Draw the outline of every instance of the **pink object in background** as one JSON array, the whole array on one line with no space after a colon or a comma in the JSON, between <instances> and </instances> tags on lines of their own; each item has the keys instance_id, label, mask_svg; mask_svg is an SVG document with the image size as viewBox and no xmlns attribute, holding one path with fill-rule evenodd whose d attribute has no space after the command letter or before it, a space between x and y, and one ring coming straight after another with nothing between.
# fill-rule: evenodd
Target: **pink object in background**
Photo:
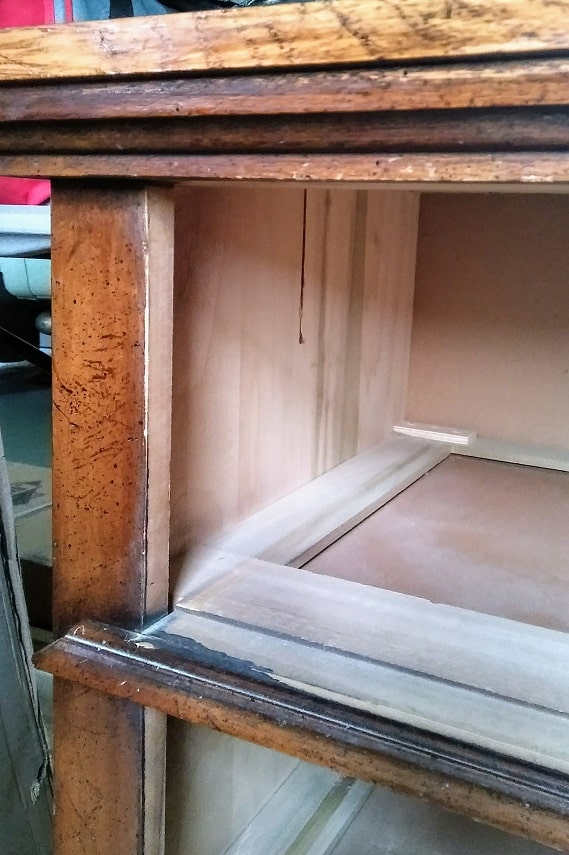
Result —
<instances>
[{"instance_id":1,"label":"pink object in background","mask_svg":"<svg viewBox=\"0 0 569 855\"><path fill-rule=\"evenodd\" d=\"M54 13L53 0L28 0L24 3L15 4L13 0L0 0L0 28L29 26L54 23ZM21 205L36 205L41 204L48 200L50 195L50 182L46 180L24 179L0 177L0 204Z\"/></svg>"}]
</instances>

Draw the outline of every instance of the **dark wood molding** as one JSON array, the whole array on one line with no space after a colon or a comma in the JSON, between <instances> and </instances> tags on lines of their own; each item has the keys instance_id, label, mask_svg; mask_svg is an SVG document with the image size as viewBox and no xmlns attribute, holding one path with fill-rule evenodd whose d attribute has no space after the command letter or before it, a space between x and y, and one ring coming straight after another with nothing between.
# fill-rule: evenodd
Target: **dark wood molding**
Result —
<instances>
[{"instance_id":1,"label":"dark wood molding","mask_svg":"<svg viewBox=\"0 0 569 855\"><path fill-rule=\"evenodd\" d=\"M0 122L37 122L114 119L157 119L206 116L241 116L290 115L321 113L426 110L504 107L553 106L568 104L569 58L549 58L498 62L425 65L401 65L397 67L370 69L364 67L341 71L269 71L254 74L180 75L157 79L141 76L128 81L116 80L50 83L40 80L24 84L3 84L0 88Z\"/></svg>"},{"instance_id":2,"label":"dark wood molding","mask_svg":"<svg viewBox=\"0 0 569 855\"><path fill-rule=\"evenodd\" d=\"M140 635L99 623L84 622L36 656L36 664L62 678L123 699L129 699L190 722L200 723L350 775L430 799L447 808L464 813L508 831L525 834L542 843L564 849L569 846L569 782L565 776L505 758L290 689L259 673L247 673L247 663L186 643L176 646L160 632L159 626Z\"/></svg>"},{"instance_id":3,"label":"dark wood molding","mask_svg":"<svg viewBox=\"0 0 569 855\"><path fill-rule=\"evenodd\" d=\"M378 112L242 117L204 117L146 120L83 121L79 124L65 122L0 124L0 154L61 155L80 153L111 156L115 153L183 155L194 154L278 154L403 153L543 152L569 150L569 107L548 108L503 108L464 110Z\"/></svg>"}]
</instances>

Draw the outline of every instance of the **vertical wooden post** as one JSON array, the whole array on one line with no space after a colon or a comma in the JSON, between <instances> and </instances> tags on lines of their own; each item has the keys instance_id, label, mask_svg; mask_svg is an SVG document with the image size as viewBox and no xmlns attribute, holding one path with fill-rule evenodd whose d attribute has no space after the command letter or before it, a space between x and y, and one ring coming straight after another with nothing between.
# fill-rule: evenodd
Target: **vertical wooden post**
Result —
<instances>
[{"instance_id":1,"label":"vertical wooden post","mask_svg":"<svg viewBox=\"0 0 569 855\"><path fill-rule=\"evenodd\" d=\"M135 629L166 610L168 569L172 297L173 200L169 191L132 185L78 182L54 184L53 193L52 245L54 377L53 381L54 517L54 626L59 634L81 618L92 617ZM165 720L158 713L56 680L54 736L56 817L55 821L56 853L64 855L86 852L96 855L155 855L162 850Z\"/></svg>"}]
</instances>

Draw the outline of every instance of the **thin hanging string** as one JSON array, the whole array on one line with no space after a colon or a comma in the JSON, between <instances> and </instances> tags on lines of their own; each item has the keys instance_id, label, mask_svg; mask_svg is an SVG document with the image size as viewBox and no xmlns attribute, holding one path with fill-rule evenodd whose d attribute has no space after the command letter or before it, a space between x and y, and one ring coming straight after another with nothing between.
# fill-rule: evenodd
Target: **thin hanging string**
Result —
<instances>
[{"instance_id":1,"label":"thin hanging string","mask_svg":"<svg viewBox=\"0 0 569 855\"><path fill-rule=\"evenodd\" d=\"M306 235L307 213L307 190L304 188L303 205L302 245L301 256L301 267L300 290L299 313L299 335L298 340L299 344L304 344L304 338L302 328L304 300L305 278L306 250Z\"/></svg>"}]
</instances>

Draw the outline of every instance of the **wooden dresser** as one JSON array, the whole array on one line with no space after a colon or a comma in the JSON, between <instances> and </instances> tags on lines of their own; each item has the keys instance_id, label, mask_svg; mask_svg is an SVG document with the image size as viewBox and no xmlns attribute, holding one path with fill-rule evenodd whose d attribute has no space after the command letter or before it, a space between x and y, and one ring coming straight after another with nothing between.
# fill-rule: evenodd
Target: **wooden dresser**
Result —
<instances>
[{"instance_id":1,"label":"wooden dresser","mask_svg":"<svg viewBox=\"0 0 569 855\"><path fill-rule=\"evenodd\" d=\"M560 0L330 0L318 2L0 32L0 174L52 178L54 613L57 640L37 658L55 677L56 852L60 855L153 855L163 850L166 716L200 724L347 775L407 792L550 846L569 850L569 637L569 535L569 302L566 284L569 168L569 6Z\"/></svg>"}]
</instances>

